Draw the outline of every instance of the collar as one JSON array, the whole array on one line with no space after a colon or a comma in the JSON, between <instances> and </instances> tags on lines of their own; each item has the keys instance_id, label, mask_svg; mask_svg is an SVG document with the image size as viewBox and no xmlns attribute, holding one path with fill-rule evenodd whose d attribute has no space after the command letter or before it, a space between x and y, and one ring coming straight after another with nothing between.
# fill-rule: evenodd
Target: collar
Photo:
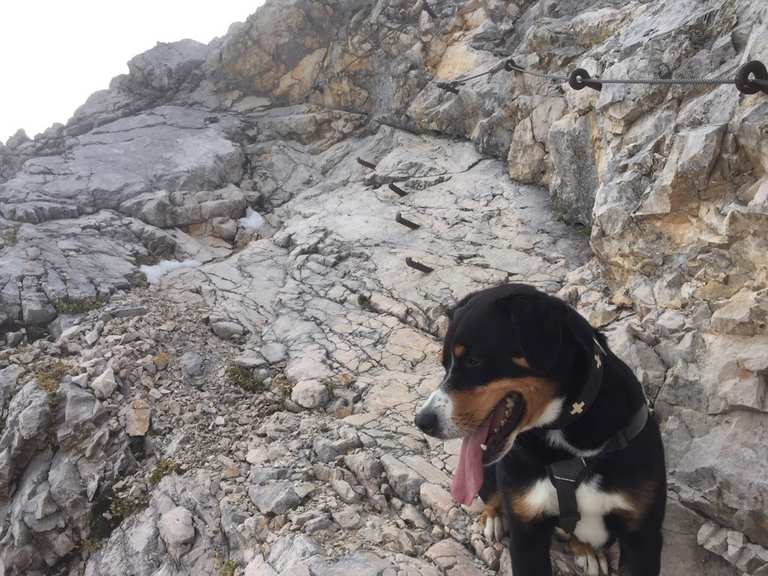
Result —
<instances>
[{"instance_id":1,"label":"collar","mask_svg":"<svg viewBox=\"0 0 768 576\"><path fill-rule=\"evenodd\" d=\"M578 420L591 406L598 394L603 380L604 364L604 359L608 354L597 339L593 337L593 360L587 380L577 397L569 403L564 405L563 412L554 422L543 427L547 429L560 429Z\"/></svg>"}]
</instances>

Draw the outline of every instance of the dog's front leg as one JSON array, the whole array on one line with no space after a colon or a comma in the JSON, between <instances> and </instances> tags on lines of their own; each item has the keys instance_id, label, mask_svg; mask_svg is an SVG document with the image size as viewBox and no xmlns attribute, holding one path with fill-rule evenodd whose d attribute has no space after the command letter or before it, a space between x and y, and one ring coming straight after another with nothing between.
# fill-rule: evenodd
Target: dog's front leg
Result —
<instances>
[{"instance_id":1,"label":"dog's front leg","mask_svg":"<svg viewBox=\"0 0 768 576\"><path fill-rule=\"evenodd\" d=\"M511 561L514 575L529 576L552 576L552 569L550 553L550 547L554 527L548 523L539 523L534 525L518 523L513 521L509 527Z\"/></svg>"},{"instance_id":2,"label":"dog's front leg","mask_svg":"<svg viewBox=\"0 0 768 576\"><path fill-rule=\"evenodd\" d=\"M496 542L500 542L503 538L506 532L504 519L502 511L500 496L497 491L484 499L485 506L483 512L480 517L480 522L486 540L491 543Z\"/></svg>"},{"instance_id":3,"label":"dog's front leg","mask_svg":"<svg viewBox=\"0 0 768 576\"><path fill-rule=\"evenodd\" d=\"M651 528L637 532L625 534L619 537L620 551L620 574L628 576L659 576L661 567L662 534L660 530Z\"/></svg>"}]
</instances>

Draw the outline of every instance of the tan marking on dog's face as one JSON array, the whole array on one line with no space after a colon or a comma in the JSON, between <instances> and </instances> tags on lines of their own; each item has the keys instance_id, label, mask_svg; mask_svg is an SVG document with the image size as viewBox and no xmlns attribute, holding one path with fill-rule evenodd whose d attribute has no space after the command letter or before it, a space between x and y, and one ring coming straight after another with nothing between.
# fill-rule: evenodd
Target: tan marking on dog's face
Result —
<instances>
[{"instance_id":1,"label":"tan marking on dog's face","mask_svg":"<svg viewBox=\"0 0 768 576\"><path fill-rule=\"evenodd\" d=\"M453 419L456 426L464 433L470 433L477 429L490 415L495 407L508 395L513 392L521 394L525 402L525 412L516 430L524 430L532 423L538 420L542 413L555 396L556 387L554 383L546 379L530 377L512 379L508 378L493 381L483 386L465 390L454 390L447 393L451 398L453 405Z\"/></svg>"},{"instance_id":2,"label":"tan marking on dog's face","mask_svg":"<svg viewBox=\"0 0 768 576\"><path fill-rule=\"evenodd\" d=\"M523 368L530 368L530 366L526 359L523 357L513 357L512 359L513 363Z\"/></svg>"},{"instance_id":3,"label":"tan marking on dog's face","mask_svg":"<svg viewBox=\"0 0 768 576\"><path fill-rule=\"evenodd\" d=\"M458 344L453 347L453 353L454 357L458 359L462 358L466 351L466 347L464 345Z\"/></svg>"}]
</instances>

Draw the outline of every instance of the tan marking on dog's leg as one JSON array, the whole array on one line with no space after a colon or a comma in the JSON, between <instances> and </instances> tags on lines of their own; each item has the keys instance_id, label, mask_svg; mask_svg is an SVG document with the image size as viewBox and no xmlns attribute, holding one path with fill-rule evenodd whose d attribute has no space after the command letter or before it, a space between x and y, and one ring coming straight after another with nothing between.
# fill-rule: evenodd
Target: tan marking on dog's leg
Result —
<instances>
[{"instance_id":1,"label":"tan marking on dog's leg","mask_svg":"<svg viewBox=\"0 0 768 576\"><path fill-rule=\"evenodd\" d=\"M525 494L515 494L511 496L511 508L513 513L524 523L530 523L542 516L542 511L531 506L529 499L525 498Z\"/></svg>"},{"instance_id":2,"label":"tan marking on dog's leg","mask_svg":"<svg viewBox=\"0 0 768 576\"><path fill-rule=\"evenodd\" d=\"M480 517L480 523L483 528L483 532L486 539L490 542L497 542L501 541L505 534L500 494L497 492L491 496L486 503L483 511Z\"/></svg>"},{"instance_id":3,"label":"tan marking on dog's leg","mask_svg":"<svg viewBox=\"0 0 768 576\"><path fill-rule=\"evenodd\" d=\"M635 530L639 528L655 496L657 488L656 482L652 480L647 480L635 488L628 491L624 494L626 498L630 503L632 510L627 510L619 511L619 513L625 520L628 526L631 530Z\"/></svg>"},{"instance_id":4,"label":"tan marking on dog's leg","mask_svg":"<svg viewBox=\"0 0 768 576\"><path fill-rule=\"evenodd\" d=\"M589 576L608 576L609 574L607 558L602 551L580 541L577 538L573 537L568 541L568 545L576 558L576 564Z\"/></svg>"},{"instance_id":5,"label":"tan marking on dog's leg","mask_svg":"<svg viewBox=\"0 0 768 576\"><path fill-rule=\"evenodd\" d=\"M464 355L466 351L466 347L463 345L459 344L454 346L453 350L453 354L455 358L460 358Z\"/></svg>"}]
</instances>

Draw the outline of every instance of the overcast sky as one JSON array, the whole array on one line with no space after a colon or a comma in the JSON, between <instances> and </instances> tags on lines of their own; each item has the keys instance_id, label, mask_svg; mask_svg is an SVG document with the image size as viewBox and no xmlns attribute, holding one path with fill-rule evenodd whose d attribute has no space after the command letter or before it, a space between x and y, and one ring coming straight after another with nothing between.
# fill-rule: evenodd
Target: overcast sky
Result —
<instances>
[{"instance_id":1,"label":"overcast sky","mask_svg":"<svg viewBox=\"0 0 768 576\"><path fill-rule=\"evenodd\" d=\"M4 142L19 128L24 128L31 137L58 121L64 123L92 92L107 87L112 77L127 72L126 62L135 55L152 47L159 41L165 42L188 38L208 43L214 37L224 35L231 23L244 20L261 4L263 0L224 0L216 2L209 0L133 0L129 2L105 0L0 0L0 141Z\"/></svg>"}]
</instances>

